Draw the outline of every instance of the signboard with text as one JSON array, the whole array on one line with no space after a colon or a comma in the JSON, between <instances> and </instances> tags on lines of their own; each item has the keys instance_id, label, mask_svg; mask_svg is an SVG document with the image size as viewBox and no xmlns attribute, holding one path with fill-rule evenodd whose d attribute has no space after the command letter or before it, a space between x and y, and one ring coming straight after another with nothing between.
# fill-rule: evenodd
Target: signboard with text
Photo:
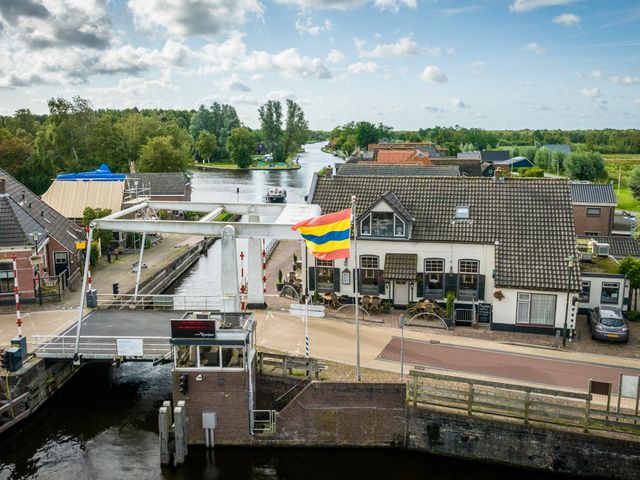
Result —
<instances>
[{"instance_id":1,"label":"signboard with text","mask_svg":"<svg viewBox=\"0 0 640 480\"><path fill-rule=\"evenodd\" d=\"M143 357L143 339L117 339L117 355L127 357Z\"/></svg>"},{"instance_id":2,"label":"signboard with text","mask_svg":"<svg viewBox=\"0 0 640 480\"><path fill-rule=\"evenodd\" d=\"M205 339L210 338L212 339L216 337L215 328L215 320L207 319L179 319L177 320L171 320L171 335L172 339Z\"/></svg>"}]
</instances>

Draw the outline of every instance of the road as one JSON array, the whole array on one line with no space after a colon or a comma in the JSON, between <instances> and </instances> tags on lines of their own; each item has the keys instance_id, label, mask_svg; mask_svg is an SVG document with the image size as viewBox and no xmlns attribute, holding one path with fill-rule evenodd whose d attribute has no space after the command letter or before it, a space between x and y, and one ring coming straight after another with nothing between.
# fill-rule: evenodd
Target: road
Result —
<instances>
[{"instance_id":1,"label":"road","mask_svg":"<svg viewBox=\"0 0 640 480\"><path fill-rule=\"evenodd\" d=\"M415 365L512 379L536 383L588 390L589 379L612 383L614 393L617 393L620 372L630 375L640 375L639 370L548 358L465 347L430 343L405 339L403 350L405 370ZM390 340L377 358L383 360L399 362L401 341L397 337Z\"/></svg>"}]
</instances>

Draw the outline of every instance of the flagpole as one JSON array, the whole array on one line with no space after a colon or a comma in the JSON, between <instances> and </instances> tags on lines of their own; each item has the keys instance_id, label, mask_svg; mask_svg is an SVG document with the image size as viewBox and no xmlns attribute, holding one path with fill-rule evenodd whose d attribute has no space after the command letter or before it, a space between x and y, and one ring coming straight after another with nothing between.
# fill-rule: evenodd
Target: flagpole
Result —
<instances>
[{"instance_id":1,"label":"flagpole","mask_svg":"<svg viewBox=\"0 0 640 480\"><path fill-rule=\"evenodd\" d=\"M307 265L307 259L308 253L306 247L301 250L304 252L305 285L305 296L305 314L304 319L305 341L305 354L306 358L309 358L309 345L308 322L309 303L310 299L308 293L308 277L309 275ZM302 239L301 244L302 246Z\"/></svg>"},{"instance_id":2,"label":"flagpole","mask_svg":"<svg viewBox=\"0 0 640 480\"><path fill-rule=\"evenodd\" d=\"M355 313L356 335L356 378L359 383L361 381L360 360L359 312L359 291L360 273L358 267L357 241L356 206L356 196L352 194L351 203L354 238L353 239L354 254L355 260L355 280L354 284L355 302Z\"/></svg>"}]
</instances>

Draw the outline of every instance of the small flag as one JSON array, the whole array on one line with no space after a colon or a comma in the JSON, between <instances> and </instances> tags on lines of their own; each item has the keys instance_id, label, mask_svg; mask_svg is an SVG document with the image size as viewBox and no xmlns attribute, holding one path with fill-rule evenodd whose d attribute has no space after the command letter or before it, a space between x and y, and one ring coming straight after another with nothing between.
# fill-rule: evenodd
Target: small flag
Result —
<instances>
[{"instance_id":1,"label":"small flag","mask_svg":"<svg viewBox=\"0 0 640 480\"><path fill-rule=\"evenodd\" d=\"M350 233L351 209L349 208L337 212L308 219L300 222L293 226L292 230L296 230L300 232L305 240L307 247L314 256L322 260L331 260L349 258L350 254Z\"/></svg>"}]
</instances>

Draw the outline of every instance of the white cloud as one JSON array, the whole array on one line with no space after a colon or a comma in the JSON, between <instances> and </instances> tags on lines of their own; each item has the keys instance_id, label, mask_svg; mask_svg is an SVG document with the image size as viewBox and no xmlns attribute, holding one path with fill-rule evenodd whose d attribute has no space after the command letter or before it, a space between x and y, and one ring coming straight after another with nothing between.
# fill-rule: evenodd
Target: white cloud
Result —
<instances>
[{"instance_id":1,"label":"white cloud","mask_svg":"<svg viewBox=\"0 0 640 480\"><path fill-rule=\"evenodd\" d=\"M640 107L640 98L638 98L634 100L634 103L635 105Z\"/></svg>"},{"instance_id":2,"label":"white cloud","mask_svg":"<svg viewBox=\"0 0 640 480\"><path fill-rule=\"evenodd\" d=\"M605 75L604 74L601 70L592 70L590 74L591 77L596 78L601 78Z\"/></svg>"},{"instance_id":3,"label":"white cloud","mask_svg":"<svg viewBox=\"0 0 640 480\"><path fill-rule=\"evenodd\" d=\"M509 6L510 11L518 13L532 11L542 7L556 6L560 6L569 4L574 2L576 0L515 0L513 4Z\"/></svg>"},{"instance_id":4,"label":"white cloud","mask_svg":"<svg viewBox=\"0 0 640 480\"><path fill-rule=\"evenodd\" d=\"M291 92L286 90L275 90L277 91L272 91L267 93L267 98L270 99L279 100L283 101L289 99L294 100L294 102L297 98L297 96Z\"/></svg>"},{"instance_id":5,"label":"white cloud","mask_svg":"<svg viewBox=\"0 0 640 480\"><path fill-rule=\"evenodd\" d=\"M583 88L579 91L584 97L591 98L597 98L601 96L601 91L597 88Z\"/></svg>"},{"instance_id":6,"label":"white cloud","mask_svg":"<svg viewBox=\"0 0 640 480\"><path fill-rule=\"evenodd\" d=\"M581 17L577 15L570 13L564 13L553 18L552 22L559 25L568 26L574 26L579 25L581 21Z\"/></svg>"},{"instance_id":7,"label":"white cloud","mask_svg":"<svg viewBox=\"0 0 640 480\"><path fill-rule=\"evenodd\" d=\"M442 109L437 107L424 104L420 105L420 108L428 112L435 113L442 113L445 111Z\"/></svg>"},{"instance_id":8,"label":"white cloud","mask_svg":"<svg viewBox=\"0 0 640 480\"><path fill-rule=\"evenodd\" d=\"M187 65L192 57L192 52L190 48L181 42L170 39L166 41L161 53L162 57L169 63L176 66L187 66Z\"/></svg>"},{"instance_id":9,"label":"white cloud","mask_svg":"<svg viewBox=\"0 0 640 480\"><path fill-rule=\"evenodd\" d=\"M195 35L218 34L241 26L249 15L261 16L262 12L262 7L258 0L128 0L128 8L132 12L135 24L138 29L150 31L159 28L166 31L170 35L179 37Z\"/></svg>"},{"instance_id":10,"label":"white cloud","mask_svg":"<svg viewBox=\"0 0 640 480\"><path fill-rule=\"evenodd\" d=\"M445 83L449 80L447 76L438 66L432 65L426 67L423 71L421 76L421 80L430 83Z\"/></svg>"},{"instance_id":11,"label":"white cloud","mask_svg":"<svg viewBox=\"0 0 640 480\"><path fill-rule=\"evenodd\" d=\"M479 60L477 61L472 62L471 66L474 68L478 69L484 67L486 62Z\"/></svg>"},{"instance_id":12,"label":"white cloud","mask_svg":"<svg viewBox=\"0 0 640 480\"><path fill-rule=\"evenodd\" d=\"M336 49L332 49L329 53L326 60L329 63L335 64L344 62L345 58L344 54L340 51Z\"/></svg>"},{"instance_id":13,"label":"white cloud","mask_svg":"<svg viewBox=\"0 0 640 480\"><path fill-rule=\"evenodd\" d=\"M247 92L252 91L250 87L241 81L241 79L235 73L222 82L223 88L228 91L234 91Z\"/></svg>"},{"instance_id":14,"label":"white cloud","mask_svg":"<svg viewBox=\"0 0 640 480\"><path fill-rule=\"evenodd\" d=\"M357 62L352 64L348 66L348 71L353 74L369 73L373 73L377 71L378 67L376 63L370 61L368 62Z\"/></svg>"},{"instance_id":15,"label":"white cloud","mask_svg":"<svg viewBox=\"0 0 640 480\"><path fill-rule=\"evenodd\" d=\"M532 42L525 45L525 48L530 51L537 54L544 54L546 50L538 44L534 42Z\"/></svg>"},{"instance_id":16,"label":"white cloud","mask_svg":"<svg viewBox=\"0 0 640 480\"><path fill-rule=\"evenodd\" d=\"M300 14L297 19L295 25L296 30L301 34L317 35L323 31L328 31L332 29L333 25L331 21L327 19L320 25L314 25L312 18L304 15Z\"/></svg>"},{"instance_id":17,"label":"white cloud","mask_svg":"<svg viewBox=\"0 0 640 480\"><path fill-rule=\"evenodd\" d=\"M397 43L387 44L379 44L370 51L361 51L359 56L365 58L386 58L401 57L411 55L415 55L420 52L416 43L408 37L402 37Z\"/></svg>"},{"instance_id":18,"label":"white cloud","mask_svg":"<svg viewBox=\"0 0 640 480\"><path fill-rule=\"evenodd\" d=\"M330 9L347 10L360 7L366 4L372 4L382 10L388 10L396 12L402 7L417 8L417 0L276 0L276 3L282 4L293 5L303 9Z\"/></svg>"},{"instance_id":19,"label":"white cloud","mask_svg":"<svg viewBox=\"0 0 640 480\"><path fill-rule=\"evenodd\" d=\"M612 82L621 84L626 85L631 85L640 83L640 77L622 76L614 76L610 78Z\"/></svg>"},{"instance_id":20,"label":"white cloud","mask_svg":"<svg viewBox=\"0 0 640 480\"><path fill-rule=\"evenodd\" d=\"M449 103L453 108L464 109L469 108L469 105L465 104L462 100L457 98L452 98Z\"/></svg>"}]
</instances>

